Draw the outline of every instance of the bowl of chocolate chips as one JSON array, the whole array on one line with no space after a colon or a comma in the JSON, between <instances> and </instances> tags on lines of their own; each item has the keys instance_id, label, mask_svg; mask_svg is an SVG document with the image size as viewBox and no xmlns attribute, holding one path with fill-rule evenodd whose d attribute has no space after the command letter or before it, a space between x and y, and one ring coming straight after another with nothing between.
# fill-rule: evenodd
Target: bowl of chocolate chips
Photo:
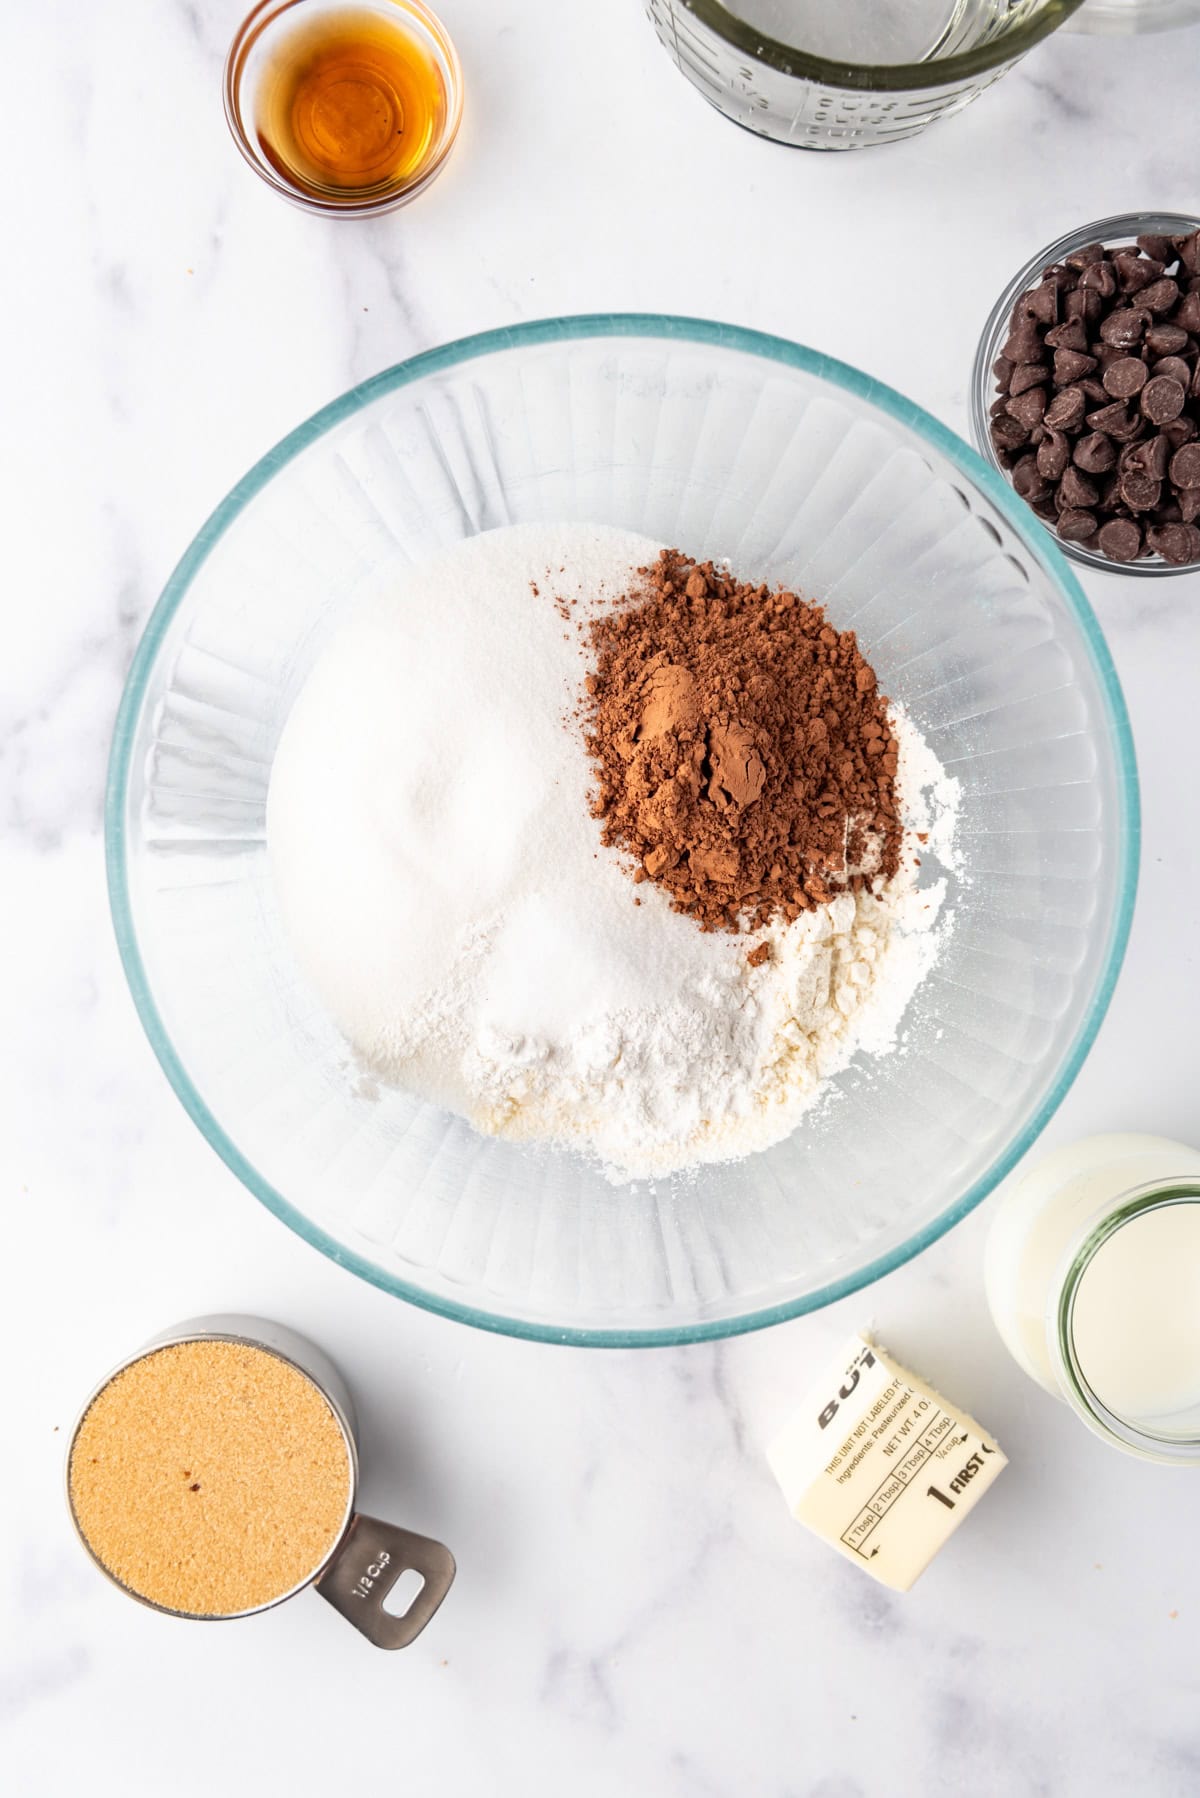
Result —
<instances>
[{"instance_id":1,"label":"bowl of chocolate chips","mask_svg":"<svg viewBox=\"0 0 1200 1798\"><path fill-rule=\"evenodd\" d=\"M1174 214L1131 214L1096 221L1058 239L1033 258L1008 284L987 321L977 353L971 389L971 423L976 445L1055 535L1066 554L1085 566L1151 576L1200 570L1200 219Z\"/></svg>"}]
</instances>

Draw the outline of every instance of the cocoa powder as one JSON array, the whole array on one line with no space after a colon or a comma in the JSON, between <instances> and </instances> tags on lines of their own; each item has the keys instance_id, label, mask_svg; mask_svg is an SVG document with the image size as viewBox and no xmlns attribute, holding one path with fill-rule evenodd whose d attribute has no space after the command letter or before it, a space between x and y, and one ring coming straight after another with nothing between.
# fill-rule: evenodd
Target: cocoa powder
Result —
<instances>
[{"instance_id":1,"label":"cocoa powder","mask_svg":"<svg viewBox=\"0 0 1200 1798\"><path fill-rule=\"evenodd\" d=\"M897 872L901 832L895 788L897 748L873 669L861 654L853 631L836 631L820 607L788 591L741 582L719 569L666 549L622 606L588 625L595 661L582 714L596 770L593 806L605 842L635 857L634 880L652 879L706 929L753 927L778 917L789 921L847 889Z\"/></svg>"}]
</instances>

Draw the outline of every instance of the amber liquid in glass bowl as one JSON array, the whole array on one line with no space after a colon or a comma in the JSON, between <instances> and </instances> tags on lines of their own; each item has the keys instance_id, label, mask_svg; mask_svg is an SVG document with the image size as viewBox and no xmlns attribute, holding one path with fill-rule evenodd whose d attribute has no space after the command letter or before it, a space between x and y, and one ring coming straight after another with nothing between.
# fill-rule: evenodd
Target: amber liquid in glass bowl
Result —
<instances>
[{"instance_id":1,"label":"amber liquid in glass bowl","mask_svg":"<svg viewBox=\"0 0 1200 1798\"><path fill-rule=\"evenodd\" d=\"M260 153L288 185L319 200L334 189L350 194L379 196L402 191L418 183L440 147L449 102L441 70L425 46L403 26L401 12L395 21L370 11L346 7L291 30L276 47L255 95L254 128Z\"/></svg>"}]
</instances>

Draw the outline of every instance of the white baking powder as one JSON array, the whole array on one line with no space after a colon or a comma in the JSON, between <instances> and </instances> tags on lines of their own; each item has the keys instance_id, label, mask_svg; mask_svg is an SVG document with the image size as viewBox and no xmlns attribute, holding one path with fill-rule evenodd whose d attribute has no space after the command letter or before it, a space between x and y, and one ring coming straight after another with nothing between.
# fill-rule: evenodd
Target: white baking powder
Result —
<instances>
[{"instance_id":1,"label":"white baking powder","mask_svg":"<svg viewBox=\"0 0 1200 1798\"><path fill-rule=\"evenodd\" d=\"M824 1084L859 1049L881 1054L893 1046L903 1010L938 952L943 883L919 884L915 853L950 864L957 792L903 713L893 714L900 747L898 782L910 831L901 872L882 894L846 894L822 909L750 934L704 933L650 881L634 887L620 852L604 848L587 800L593 772L579 730L569 721L588 662L579 622L626 591L634 568L654 561L659 544L602 526L515 526L476 537L364 603L323 654L289 718L274 762L268 810L268 842L281 913L300 964L359 1055L375 1073L462 1114L483 1131L588 1150L617 1177L649 1177L763 1148L787 1135ZM746 953L766 936L772 957L753 969Z\"/></svg>"}]
</instances>

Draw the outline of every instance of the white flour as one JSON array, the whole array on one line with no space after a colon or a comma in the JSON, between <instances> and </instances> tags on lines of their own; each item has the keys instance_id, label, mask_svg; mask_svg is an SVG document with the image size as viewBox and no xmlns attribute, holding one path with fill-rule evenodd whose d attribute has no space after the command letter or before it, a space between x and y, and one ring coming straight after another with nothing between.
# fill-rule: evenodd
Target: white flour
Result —
<instances>
[{"instance_id":1,"label":"white flour","mask_svg":"<svg viewBox=\"0 0 1200 1798\"><path fill-rule=\"evenodd\" d=\"M375 1072L509 1138L550 1141L591 1151L619 1178L650 1176L746 1153L780 1140L858 1048L879 1054L891 1047L904 1009L938 950L942 882L918 888L914 852L951 864L956 790L903 714L894 716L901 750L898 780L910 831L902 871L883 894L845 895L818 911L750 935L699 931L650 881L634 889L617 851L603 849L587 803L592 771L578 730L563 727L587 664L575 619L624 592L633 567L653 560L660 545L622 531L576 525L513 527L472 539L366 604L327 648L288 719L272 773L267 832L280 909L297 958L348 1039ZM746 952L768 936L771 959L751 969ZM568 625L552 600L579 598Z\"/></svg>"}]
</instances>

